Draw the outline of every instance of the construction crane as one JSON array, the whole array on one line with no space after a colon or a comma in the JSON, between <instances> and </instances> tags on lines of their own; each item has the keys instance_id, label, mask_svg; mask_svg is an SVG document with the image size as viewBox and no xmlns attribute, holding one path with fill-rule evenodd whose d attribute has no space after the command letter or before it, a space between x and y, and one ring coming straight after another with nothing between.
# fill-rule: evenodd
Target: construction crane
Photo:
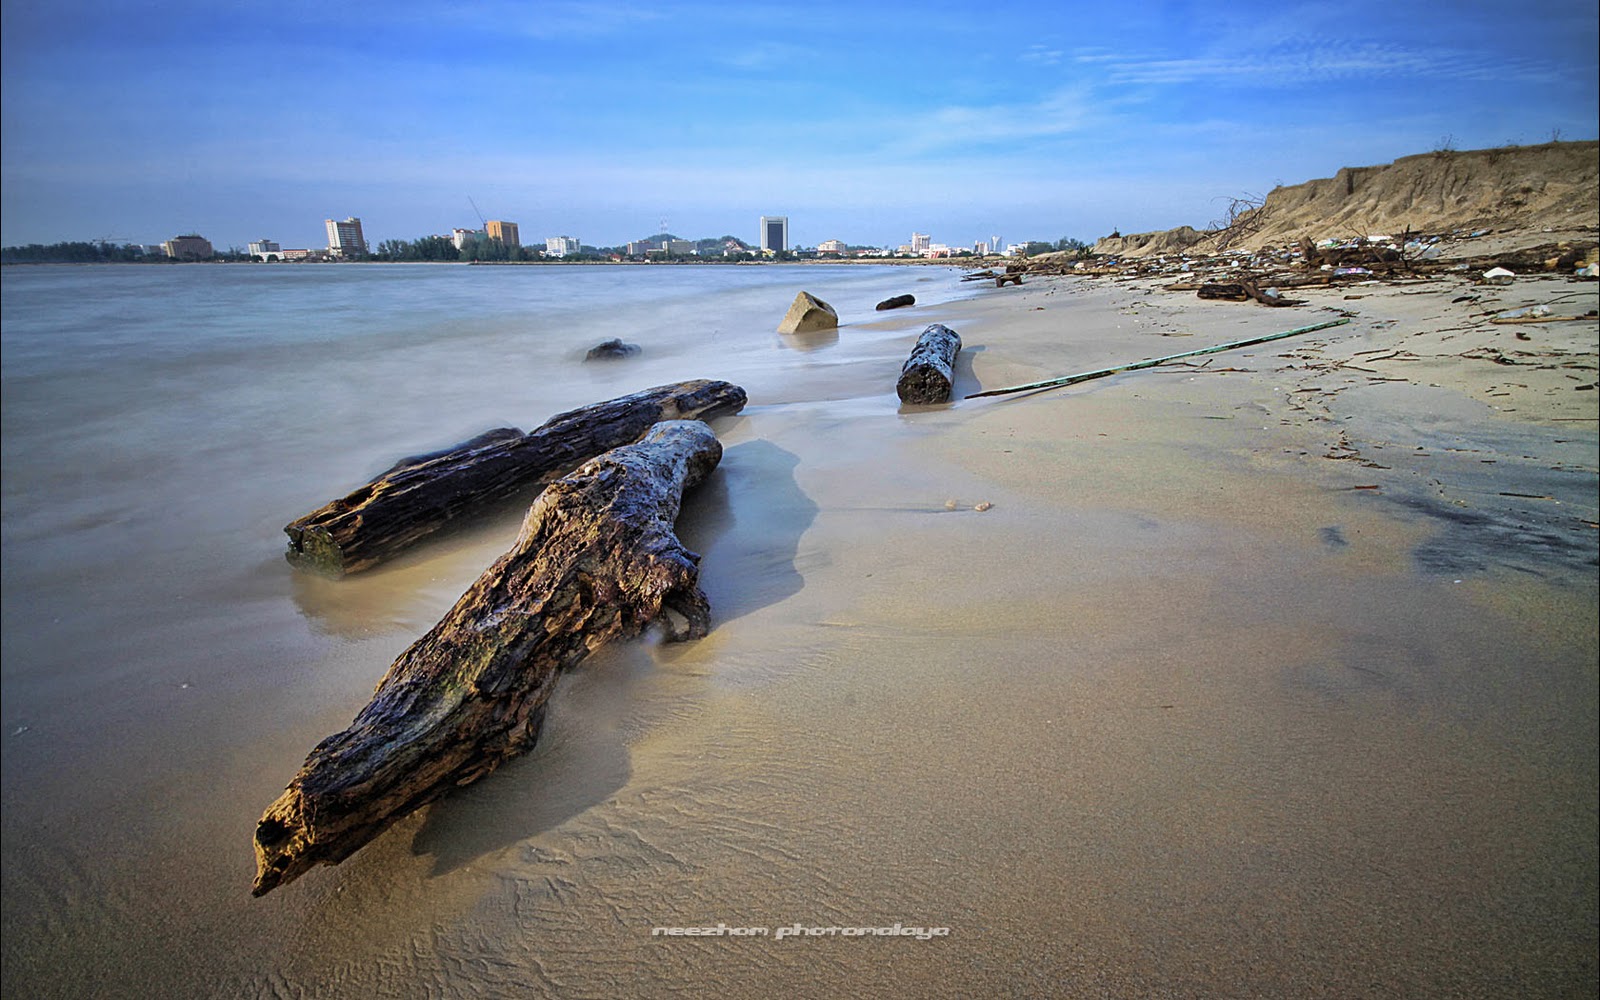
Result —
<instances>
[{"instance_id":1,"label":"construction crane","mask_svg":"<svg viewBox=\"0 0 1600 1000\"><path fill-rule=\"evenodd\" d=\"M473 199L468 195L469 204L471 204L475 213L479 219L481 228L486 231L486 220Z\"/></svg>"}]
</instances>

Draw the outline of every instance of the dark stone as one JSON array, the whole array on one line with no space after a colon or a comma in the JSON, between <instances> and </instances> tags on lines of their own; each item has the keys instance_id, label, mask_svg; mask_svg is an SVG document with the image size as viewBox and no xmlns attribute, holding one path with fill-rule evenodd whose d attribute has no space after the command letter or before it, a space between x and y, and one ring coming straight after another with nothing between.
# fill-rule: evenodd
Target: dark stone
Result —
<instances>
[{"instance_id":1,"label":"dark stone","mask_svg":"<svg viewBox=\"0 0 1600 1000\"><path fill-rule=\"evenodd\" d=\"M624 343L621 339L617 338L602 343L590 349L586 354L585 361L618 359L632 356L641 353L641 349L638 345Z\"/></svg>"},{"instance_id":2,"label":"dark stone","mask_svg":"<svg viewBox=\"0 0 1600 1000\"><path fill-rule=\"evenodd\" d=\"M879 302L876 307L877 312L907 306L915 305L915 299L913 295L909 294L901 294Z\"/></svg>"}]
</instances>

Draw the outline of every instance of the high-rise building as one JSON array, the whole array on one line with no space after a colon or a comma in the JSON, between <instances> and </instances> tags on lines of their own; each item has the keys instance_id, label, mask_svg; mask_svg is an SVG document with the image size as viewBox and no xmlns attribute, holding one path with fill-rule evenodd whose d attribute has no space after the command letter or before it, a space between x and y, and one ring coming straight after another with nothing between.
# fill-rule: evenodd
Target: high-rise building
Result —
<instances>
[{"instance_id":1,"label":"high-rise building","mask_svg":"<svg viewBox=\"0 0 1600 1000\"><path fill-rule=\"evenodd\" d=\"M912 235L911 247L914 254L923 254L927 252L930 246L931 238L929 234L919 233L914 232Z\"/></svg>"},{"instance_id":2,"label":"high-rise building","mask_svg":"<svg viewBox=\"0 0 1600 1000\"><path fill-rule=\"evenodd\" d=\"M1002 252L1003 244L1000 235L992 235L989 240L989 252L993 254L997 254Z\"/></svg>"},{"instance_id":3,"label":"high-rise building","mask_svg":"<svg viewBox=\"0 0 1600 1000\"><path fill-rule=\"evenodd\" d=\"M564 236L546 238L546 256L561 257L578 254L582 251L580 239Z\"/></svg>"},{"instance_id":4,"label":"high-rise building","mask_svg":"<svg viewBox=\"0 0 1600 1000\"><path fill-rule=\"evenodd\" d=\"M453 228L450 237L452 243L458 251L463 249L466 242L470 240L475 242L486 236L485 231L459 228Z\"/></svg>"},{"instance_id":5,"label":"high-rise building","mask_svg":"<svg viewBox=\"0 0 1600 1000\"><path fill-rule=\"evenodd\" d=\"M178 259L208 259L215 255L211 242L196 234L178 235L160 245L167 258Z\"/></svg>"},{"instance_id":6,"label":"high-rise building","mask_svg":"<svg viewBox=\"0 0 1600 1000\"><path fill-rule=\"evenodd\" d=\"M779 252L785 251L789 248L788 217L777 217L761 216L760 221L760 250Z\"/></svg>"},{"instance_id":7,"label":"high-rise building","mask_svg":"<svg viewBox=\"0 0 1600 1000\"><path fill-rule=\"evenodd\" d=\"M334 256L361 256L366 254L367 246L362 233L361 220L354 216L341 221L330 219L325 220L328 237L328 252Z\"/></svg>"},{"instance_id":8,"label":"high-rise building","mask_svg":"<svg viewBox=\"0 0 1600 1000\"><path fill-rule=\"evenodd\" d=\"M520 247L519 231L516 223L497 220L490 220L485 223L485 231L489 239L499 241L507 247Z\"/></svg>"},{"instance_id":9,"label":"high-rise building","mask_svg":"<svg viewBox=\"0 0 1600 1000\"><path fill-rule=\"evenodd\" d=\"M248 251L251 256L267 260L276 260L281 258L282 252L280 243L263 238L263 239L248 243Z\"/></svg>"}]
</instances>

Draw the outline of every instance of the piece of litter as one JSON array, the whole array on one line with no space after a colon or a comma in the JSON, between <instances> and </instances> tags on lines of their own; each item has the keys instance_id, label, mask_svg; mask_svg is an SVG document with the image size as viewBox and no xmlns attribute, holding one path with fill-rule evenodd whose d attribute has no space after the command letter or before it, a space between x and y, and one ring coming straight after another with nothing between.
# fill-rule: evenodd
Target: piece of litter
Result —
<instances>
[{"instance_id":1,"label":"piece of litter","mask_svg":"<svg viewBox=\"0 0 1600 1000\"><path fill-rule=\"evenodd\" d=\"M993 505L989 502L985 501L986 502L981 502L975 505L973 509L978 512L983 512L991 509Z\"/></svg>"}]
</instances>

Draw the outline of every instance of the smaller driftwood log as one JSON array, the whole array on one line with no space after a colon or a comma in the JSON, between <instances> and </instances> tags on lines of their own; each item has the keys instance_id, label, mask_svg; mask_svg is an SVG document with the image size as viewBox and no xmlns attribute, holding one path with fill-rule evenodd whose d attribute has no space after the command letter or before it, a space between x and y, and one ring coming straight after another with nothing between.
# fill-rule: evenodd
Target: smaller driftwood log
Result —
<instances>
[{"instance_id":1,"label":"smaller driftwood log","mask_svg":"<svg viewBox=\"0 0 1600 1000\"><path fill-rule=\"evenodd\" d=\"M349 728L318 743L281 796L264 813L255 832L257 871L253 894L259 896L316 866L341 862L401 818L459 785L469 784L535 743L546 702L559 674L611 639L636 636L660 616L672 640L704 636L710 609L697 581L699 556L687 549L673 531L683 492L706 477L720 461L721 447L710 427L696 421L659 422L638 442L608 452L547 487L530 509L515 546L484 572L442 620L397 659Z\"/></svg>"},{"instance_id":2,"label":"smaller driftwood log","mask_svg":"<svg viewBox=\"0 0 1600 1000\"><path fill-rule=\"evenodd\" d=\"M915 305L915 299L913 295L909 294L900 294L881 301L875 307L875 311L883 311L903 307Z\"/></svg>"},{"instance_id":3,"label":"smaller driftwood log","mask_svg":"<svg viewBox=\"0 0 1600 1000\"><path fill-rule=\"evenodd\" d=\"M741 410L747 400L743 388L724 381L695 380L658 387L558 414L529 434L514 428L495 429L449 449L406 458L364 486L290 523L284 529L289 538L288 560L295 565L334 575L355 573L385 561L437 531L502 503L530 495L602 452L635 441L655 422L679 419L709 419Z\"/></svg>"},{"instance_id":4,"label":"smaller driftwood log","mask_svg":"<svg viewBox=\"0 0 1600 1000\"><path fill-rule=\"evenodd\" d=\"M961 348L961 339L955 331L941 324L932 324L925 329L903 367L897 383L897 392L902 402L913 404L935 404L947 402L952 390L954 361Z\"/></svg>"}]
</instances>

